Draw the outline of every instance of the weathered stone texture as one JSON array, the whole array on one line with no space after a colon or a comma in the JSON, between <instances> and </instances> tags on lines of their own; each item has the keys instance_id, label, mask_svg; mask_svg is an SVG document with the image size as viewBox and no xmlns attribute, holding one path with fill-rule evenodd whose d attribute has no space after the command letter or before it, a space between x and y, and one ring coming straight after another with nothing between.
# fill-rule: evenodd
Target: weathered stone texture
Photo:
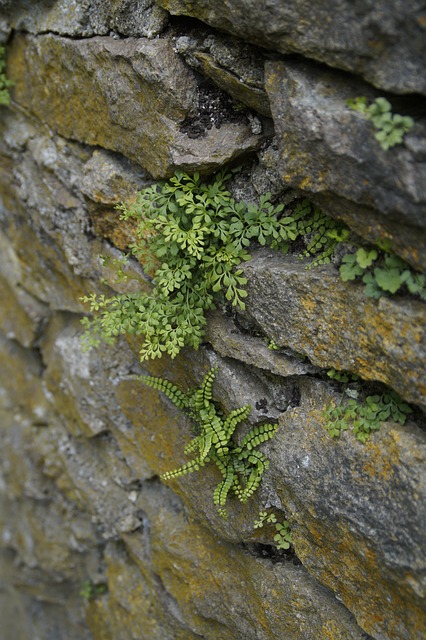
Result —
<instances>
[{"instance_id":1,"label":"weathered stone texture","mask_svg":"<svg viewBox=\"0 0 426 640\"><path fill-rule=\"evenodd\" d=\"M426 16L424 12L424 3L418 0L408 4L399 0L381 0L372 4L366 0L342 0L336 4L334 0L328 0L314 5L310 2L295 0L284 3L278 0L261 3L256 0L204 0L198 3L191 0L158 0L158 3L173 14L192 16L217 28L269 49L274 49L283 53L296 53L363 76L371 83L383 89L399 93L426 92L426 85L423 71L426 57L425 42Z\"/></svg>"},{"instance_id":2,"label":"weathered stone texture","mask_svg":"<svg viewBox=\"0 0 426 640\"><path fill-rule=\"evenodd\" d=\"M279 345L289 347L307 356L315 364L324 368L335 368L339 370L349 370L367 380L375 380L387 384L399 392L407 401L416 403L425 408L425 312L424 303L405 298L395 299L382 298L378 301L365 297L362 285L342 282L332 265L316 269L306 270L306 264L293 257L283 259L272 254L260 252L254 259L245 265L244 270L249 279L248 288L251 302L246 313Z\"/></svg>"},{"instance_id":3,"label":"weathered stone texture","mask_svg":"<svg viewBox=\"0 0 426 640\"><path fill-rule=\"evenodd\" d=\"M312 386L305 387L300 407L292 409L283 415L276 445L271 451L273 482L280 500L286 505L291 514L296 549L304 565L324 584L330 587L355 614L359 624L375 638L422 639L426 631L424 608L425 586L424 582L425 570L424 557L426 513L426 486L423 472L426 453L425 432L410 425L389 424L364 446L356 441L352 434L347 433L337 441L332 441L324 429L323 410L329 399L325 385Z\"/></svg>"},{"instance_id":4,"label":"weathered stone texture","mask_svg":"<svg viewBox=\"0 0 426 640\"><path fill-rule=\"evenodd\" d=\"M377 97L368 86L339 74L301 62L280 62L267 63L267 85L281 156L277 164L284 183L315 196L320 195L324 210L331 210L351 225L351 204L355 202L355 213L364 207L365 212L355 229L368 237L376 217L398 236L406 236L415 253L410 259L423 264L426 242L424 209L426 205L426 172L425 167L426 123L420 119L404 139L404 143L388 151L383 150L374 136L375 128L365 117L346 106L347 99L365 94L371 100ZM403 107L392 111L405 113ZM412 235L416 235L416 243L412 241Z\"/></svg>"},{"instance_id":5,"label":"weathered stone texture","mask_svg":"<svg viewBox=\"0 0 426 640\"><path fill-rule=\"evenodd\" d=\"M14 29L37 34L41 33L50 32L66 36L83 37L90 37L96 35L107 35L112 31L126 36L145 37L153 37L161 33L167 22L167 13L151 0L112 0L106 3L101 0L85 0L76 2L75 0L41 0L35 3L30 0L14 0L8 8L8 17L11 25Z\"/></svg>"},{"instance_id":6,"label":"weathered stone texture","mask_svg":"<svg viewBox=\"0 0 426 640\"><path fill-rule=\"evenodd\" d=\"M209 172L243 162L229 185L236 198L253 202L265 191L286 204L305 195L368 240L389 239L394 250L420 269L426 265L424 169L426 136L420 98L388 95L395 112L414 115L415 126L400 145L385 153L377 143L371 123L346 107L345 100L362 94L372 100L387 89L399 93L426 92L423 57L426 16L422 2L346 0L337 3L160 0L0 1L0 42L9 39L7 69L15 83L11 108L0 107L0 599L1 640L238 640L423 640L426 633L426 558L425 407L425 304L412 297L366 299L361 285L341 282L334 265L307 270L299 259L260 249L244 267L249 295L243 315L220 305L209 316L205 342L197 352L186 348L173 362L168 357L141 365L137 356L141 337L121 338L114 345L84 350L80 320L87 310L80 296L151 289L151 284L134 258L129 261L126 281L117 283L114 263L134 240L134 222L121 222L115 206L149 184L178 170ZM187 389L198 385L210 367L219 367L212 393L225 413L249 403L253 412L235 433L239 439L258 422L279 422L277 436L260 446L271 462L259 489L245 505L230 496L227 521L219 516L212 494L223 476L214 465L166 483L158 476L188 461L183 449L194 433L192 424L169 400L137 379L141 373L164 377ZM415 408L404 426L388 422L363 446L349 430L333 441L326 431L324 407L341 400L344 388L326 377L329 368L356 372L366 381L394 389ZM291 525L294 544L291 552L276 551L273 524L254 530L254 519L266 508ZM192 16L205 23L169 16ZM267 348L271 337L280 349Z\"/></svg>"},{"instance_id":7,"label":"weathered stone texture","mask_svg":"<svg viewBox=\"0 0 426 640\"><path fill-rule=\"evenodd\" d=\"M267 117L271 116L269 101L264 85L264 69L265 61L272 56L259 49L247 45L236 39L204 29L192 29L190 34L176 38L176 49L190 66L198 70L213 81L236 100Z\"/></svg>"},{"instance_id":8,"label":"weathered stone texture","mask_svg":"<svg viewBox=\"0 0 426 640\"><path fill-rule=\"evenodd\" d=\"M171 42L164 39L151 40L130 38L120 41L109 38L97 38L81 41L47 35L43 36L22 36L14 38L9 55L9 71L11 79L15 82L14 99L63 136L123 153L140 164L155 177L169 175L179 167L188 171L201 170L213 170L225 162L257 148L262 140L262 136L253 134L248 120L242 114L238 122L223 122L219 130L216 126L205 130L202 136L192 137L180 130L186 118L197 116L197 97L199 89L194 75L174 52ZM42 86L38 81L39 76L45 78Z\"/></svg>"}]
</instances>

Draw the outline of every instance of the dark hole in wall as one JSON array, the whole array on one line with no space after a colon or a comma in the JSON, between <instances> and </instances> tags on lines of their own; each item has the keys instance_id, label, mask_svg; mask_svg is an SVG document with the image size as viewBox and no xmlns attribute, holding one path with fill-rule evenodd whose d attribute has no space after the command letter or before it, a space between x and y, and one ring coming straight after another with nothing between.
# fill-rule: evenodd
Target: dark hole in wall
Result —
<instances>
[{"instance_id":1,"label":"dark hole in wall","mask_svg":"<svg viewBox=\"0 0 426 640\"><path fill-rule=\"evenodd\" d=\"M198 93L198 113L194 116L189 117L185 119L180 128L181 132L187 134L189 138L198 138L204 136L206 132L214 127L218 129L225 123L238 123L247 122L246 109L240 110L235 108L235 104L230 96L218 88L211 81L205 81L199 86Z\"/></svg>"},{"instance_id":2,"label":"dark hole in wall","mask_svg":"<svg viewBox=\"0 0 426 640\"><path fill-rule=\"evenodd\" d=\"M291 562L295 565L298 566L302 564L292 548L287 550L281 549L277 549L275 546L261 543L241 543L242 549L254 556L259 558L271 560L273 564Z\"/></svg>"}]
</instances>

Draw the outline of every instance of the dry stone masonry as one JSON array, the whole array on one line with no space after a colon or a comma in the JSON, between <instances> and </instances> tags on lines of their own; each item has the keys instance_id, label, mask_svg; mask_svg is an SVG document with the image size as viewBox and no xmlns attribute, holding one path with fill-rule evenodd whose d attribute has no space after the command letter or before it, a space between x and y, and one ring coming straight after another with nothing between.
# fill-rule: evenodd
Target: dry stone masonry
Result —
<instances>
[{"instance_id":1,"label":"dry stone masonry","mask_svg":"<svg viewBox=\"0 0 426 640\"><path fill-rule=\"evenodd\" d=\"M426 446L425 301L406 292L377 299L366 297L362 283L341 281L337 267L346 247L339 247L333 263L308 269L298 257L303 245L286 255L259 247L244 266L248 295L244 313L221 306L209 314L204 344L198 351L184 349L178 357L139 363L140 338L120 337L114 344L83 350L81 319L89 312L81 296L150 289L151 284L136 259L130 259L127 282L116 282L114 262L133 243L134 227L120 221L116 205L176 171L212 175L222 167L238 168L230 184L234 198L254 203L265 193L288 206L304 197L356 233L363 243L382 242L419 272L426 270L426 12L424 2L391 0L260 1L256 0L0 0L0 44L6 47L8 77L13 81L10 106L0 106L0 633L2 640L419 640L426 638ZM261 447L271 462L259 489L245 505L229 498L227 520L220 517L211 497L221 475L213 465L165 484L159 475L188 461L183 448L192 436L192 425L163 395L141 383L138 373L164 377L185 388L197 386L210 367L218 367L213 394L226 412L250 403L250 422L279 422L277 435ZM324 407L341 401L344 387L326 374L331 368L359 375L372 389L393 390L413 409L404 425L388 420L363 445L349 430L332 440L325 427ZM347 106L347 99L386 97L395 113L412 117L415 123L399 145L384 151L375 138L372 122ZM254 529L259 512L265 509L290 522L293 544L289 551L277 551L272 524Z\"/></svg>"}]
</instances>

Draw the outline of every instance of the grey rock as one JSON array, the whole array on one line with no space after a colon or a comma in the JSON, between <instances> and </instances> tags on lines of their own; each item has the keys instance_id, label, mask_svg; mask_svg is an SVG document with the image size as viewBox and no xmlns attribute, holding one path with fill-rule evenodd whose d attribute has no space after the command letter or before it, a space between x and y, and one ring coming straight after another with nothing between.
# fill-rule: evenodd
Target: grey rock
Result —
<instances>
[{"instance_id":1,"label":"grey rock","mask_svg":"<svg viewBox=\"0 0 426 640\"><path fill-rule=\"evenodd\" d=\"M355 615L358 624L375 638L398 640L421 640L426 630L424 611L426 599L425 571L426 477L424 471L426 452L426 433L413 424L402 426L390 423L383 424L380 431L365 445L359 443L349 431L336 440L329 437L324 427L323 409L331 399L324 382L323 387L310 385L305 387L300 407L289 410L282 416L281 425L270 453L273 482L280 500L289 514L296 551L309 572L332 590Z\"/></svg>"},{"instance_id":2,"label":"grey rock","mask_svg":"<svg viewBox=\"0 0 426 640\"><path fill-rule=\"evenodd\" d=\"M258 45L284 53L296 53L363 76L377 87L398 93L426 93L426 84L423 70L426 58L425 37L426 22L423 1L415 0L408 4L400 0L379 0L372 5L368 0L341 0L338 4L333 0L326 0L313 6L311 2L295 0L284 3L279 0L271 0L266 5L253 0L207 0L203 2L194 2L190 0L157 0L159 4L173 14L192 16L212 26Z\"/></svg>"},{"instance_id":3,"label":"grey rock","mask_svg":"<svg viewBox=\"0 0 426 640\"><path fill-rule=\"evenodd\" d=\"M145 37L153 37L161 33L167 23L167 13L151 0L116 0L106 3L101 0L82 0L77 3L72 0L41 0L35 3L30 0L14 0L7 16L13 29L36 34L50 32L66 36L81 37L92 37L96 35L108 35L110 31L115 31L124 36Z\"/></svg>"},{"instance_id":4,"label":"grey rock","mask_svg":"<svg viewBox=\"0 0 426 640\"><path fill-rule=\"evenodd\" d=\"M75 438L70 435L69 422L66 417L60 423L53 420L45 430L41 437L35 439L33 446L39 457L39 463L44 473L50 475L67 499L75 503L82 515L95 525L96 532L100 541L108 540L122 533L129 532L139 528L142 522L137 513L138 509L132 499L131 483L138 480L139 486L142 479L135 476L125 462L113 436L93 439ZM86 532L78 527L78 521L73 524L74 529L73 533L77 540L75 546L85 548L90 540L85 540Z\"/></svg>"},{"instance_id":5,"label":"grey rock","mask_svg":"<svg viewBox=\"0 0 426 640\"><path fill-rule=\"evenodd\" d=\"M2 306L0 312L0 329L9 340L16 340L24 347L32 347L39 336L43 325L49 316L49 312L48 308L20 287L12 287L7 280L0 276L0 295L2 302Z\"/></svg>"},{"instance_id":6,"label":"grey rock","mask_svg":"<svg viewBox=\"0 0 426 640\"><path fill-rule=\"evenodd\" d=\"M424 121L418 121L406 137L407 142L385 152L374 137L375 131L373 125L362 115L347 107L346 100L364 94L369 98L378 97L361 84L327 70L310 66L302 62L278 62L267 64L267 84L281 155L278 165L282 176L289 186L300 189L309 194L333 195L377 211L392 223L418 228L418 234L425 234L424 210L426 199L425 185L426 181L424 157L415 157L408 145L409 139L426 141L426 126ZM366 219L365 227L369 226L370 220Z\"/></svg>"},{"instance_id":7,"label":"grey rock","mask_svg":"<svg viewBox=\"0 0 426 640\"><path fill-rule=\"evenodd\" d=\"M183 638L203 635L207 640L243 638L250 640L280 640L284 637L300 640L315 640L332 632L335 639L361 640L364 634L348 611L336 601L328 589L321 587L300 565L295 566L291 561L273 564L270 559L256 557L240 547L225 542L193 520L186 520L175 501L151 484L141 494L141 504L149 522L149 528L145 537L133 534L125 537L126 547L146 577L147 556L151 559L152 569L162 581L155 584L161 607L174 617L186 626ZM166 600L160 591L159 586L165 588L168 596ZM174 569L173 576L167 566L170 560ZM203 566L198 569L199 558L204 558ZM201 579L203 587L199 593L197 586ZM262 615L263 625L258 624L259 615ZM165 615L159 610L158 619ZM240 588L245 598L240 598ZM146 537L151 541L148 548ZM190 597L195 591L197 598ZM188 607L188 596L191 602Z\"/></svg>"},{"instance_id":8,"label":"grey rock","mask_svg":"<svg viewBox=\"0 0 426 640\"><path fill-rule=\"evenodd\" d=\"M352 371L366 380L375 380L388 384L409 401L425 407L425 374L424 370L425 346L425 304L408 298L382 298L378 301L367 298L361 285L343 282L332 265L306 270L306 264L292 257L285 258L265 252L260 252L243 267L248 280L247 289L249 295L246 314L279 346L287 346L307 356L312 363L321 367Z\"/></svg>"},{"instance_id":9,"label":"grey rock","mask_svg":"<svg viewBox=\"0 0 426 640\"><path fill-rule=\"evenodd\" d=\"M25 36L15 37L9 52L9 74L15 83L14 99L61 135L91 145L98 145L124 154L141 165L156 178L172 174L177 168L189 171L212 171L227 162L256 149L262 143L263 135L254 135L244 113L236 113L223 102L227 97L205 95L194 74L181 60L168 40L94 38L83 41L45 35L37 37ZM31 73L26 72L26 59L31 59ZM36 79L40 76L46 77L42 88Z\"/></svg>"},{"instance_id":10,"label":"grey rock","mask_svg":"<svg viewBox=\"0 0 426 640\"><path fill-rule=\"evenodd\" d=\"M0 408L10 411L15 411L17 416L23 416L32 424L45 423L49 412L48 404L44 392L41 377L43 367L38 353L34 350L24 348L12 340L8 340L4 335L0 334L0 352L2 364L0 375Z\"/></svg>"},{"instance_id":11,"label":"grey rock","mask_svg":"<svg viewBox=\"0 0 426 640\"><path fill-rule=\"evenodd\" d=\"M146 37L151 38L156 36L162 32L166 26L168 21L168 14L153 0L119 0L111 9L111 24L113 29L124 36L139 37Z\"/></svg>"},{"instance_id":12,"label":"grey rock","mask_svg":"<svg viewBox=\"0 0 426 640\"><path fill-rule=\"evenodd\" d=\"M49 585L47 576L37 569L30 569L21 564L17 571L18 556L10 549L0 549L0 565L3 582L0 594L0 609L2 616L2 633L5 639L24 640L39 638L49 638L53 632L56 640L92 640L92 636L84 623L81 607L81 596L72 581L59 584Z\"/></svg>"},{"instance_id":13,"label":"grey rock","mask_svg":"<svg viewBox=\"0 0 426 640\"><path fill-rule=\"evenodd\" d=\"M145 172L137 165L118 155L102 149L95 149L92 155L82 169L82 176L81 191L93 202L114 207L119 203L133 196L152 182Z\"/></svg>"},{"instance_id":14,"label":"grey rock","mask_svg":"<svg viewBox=\"0 0 426 640\"><path fill-rule=\"evenodd\" d=\"M52 411L59 416L66 416L68 431L75 436L93 437L110 431L118 435L118 439L125 438L130 428L130 424L120 411L114 396L110 394L109 385L115 385L138 369L138 365L124 340L119 340L116 345L95 349L85 350L82 340L83 331L78 317L68 322L66 316L57 314L45 334L41 347L46 368L44 382ZM147 475L147 466L135 457L131 457L132 464L141 478Z\"/></svg>"},{"instance_id":15,"label":"grey rock","mask_svg":"<svg viewBox=\"0 0 426 640\"><path fill-rule=\"evenodd\" d=\"M281 350L275 350L268 348L268 340L252 336L248 333L242 332L231 318L227 318L217 312L209 315L206 331L206 337L216 351L223 357L231 357L251 366L264 370L283 377L298 376L316 372L317 368L291 352L287 353Z\"/></svg>"},{"instance_id":16,"label":"grey rock","mask_svg":"<svg viewBox=\"0 0 426 640\"><path fill-rule=\"evenodd\" d=\"M13 188L7 174L0 173L0 194L3 204L0 208L0 218L7 233L0 233L0 245L4 258L0 267L5 283L19 300L30 293L34 301L29 307L47 302L52 308L81 312L88 311L79 298L94 292L106 293L105 283L124 292L147 286L137 262L131 260L126 268L127 281L118 286L113 261L122 255L108 243L92 238L93 226L124 249L133 241L132 232L118 222L119 214L113 206L146 184L146 177L141 168L115 154L98 151L65 140L59 136L48 135L44 127L35 128L28 119L8 113L2 124L6 132L1 143L0 161L7 158L7 169L14 175ZM101 264L100 254L110 260L110 266ZM32 337L21 334L21 340L28 341ZM14 331L21 325L15 323ZM4 315L8 309L4 304Z\"/></svg>"},{"instance_id":17,"label":"grey rock","mask_svg":"<svg viewBox=\"0 0 426 640\"><path fill-rule=\"evenodd\" d=\"M182 55L187 63L211 79L222 89L228 93L236 100L267 117L271 116L269 101L264 86L264 65L266 60L272 56L268 53L244 43L234 38L203 29L192 29L189 36L181 36L176 39L176 51Z\"/></svg>"}]
</instances>

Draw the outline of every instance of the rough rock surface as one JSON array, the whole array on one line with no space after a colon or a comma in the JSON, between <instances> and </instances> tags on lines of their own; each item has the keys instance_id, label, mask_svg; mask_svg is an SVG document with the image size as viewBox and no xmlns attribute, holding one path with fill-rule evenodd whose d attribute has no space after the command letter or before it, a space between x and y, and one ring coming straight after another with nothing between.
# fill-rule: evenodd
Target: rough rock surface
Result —
<instances>
[{"instance_id":1,"label":"rough rock surface","mask_svg":"<svg viewBox=\"0 0 426 640\"><path fill-rule=\"evenodd\" d=\"M187 171L212 170L222 164L256 148L262 140L262 136L253 134L248 119L242 114L229 123L225 121L219 126L204 127L198 136L191 136L181 130L186 119L197 117L199 89L194 75L174 52L171 43L166 40L96 38L80 41L51 35L18 37L13 42L9 56L10 77L15 82L14 99L63 136L123 153L140 164L154 177L170 175L179 167ZM45 77L43 85L38 84L37 77Z\"/></svg>"},{"instance_id":2,"label":"rough rock surface","mask_svg":"<svg viewBox=\"0 0 426 640\"><path fill-rule=\"evenodd\" d=\"M267 117L271 116L269 101L264 85L264 69L265 61L272 56L254 47L242 44L238 39L232 38L204 29L193 29L188 36L183 36L176 38L176 49L190 66L198 70L211 79L222 89L228 93L236 100Z\"/></svg>"},{"instance_id":3,"label":"rough rock surface","mask_svg":"<svg viewBox=\"0 0 426 640\"><path fill-rule=\"evenodd\" d=\"M30 0L13 0L8 12L8 16L11 25L14 29L34 33L44 33L48 32L75 37L91 37L95 35L108 35L111 31L124 36L143 37L153 37L161 33L167 22L167 13L152 0L116 0L106 3L101 0L85 0L77 2L73 0L41 0L35 3Z\"/></svg>"},{"instance_id":4,"label":"rough rock surface","mask_svg":"<svg viewBox=\"0 0 426 640\"><path fill-rule=\"evenodd\" d=\"M426 630L424 614L424 579L425 567L422 559L426 516L424 510L426 486L422 478L426 452L424 432L410 425L388 424L378 439L374 438L365 446L358 443L349 433L336 442L331 442L321 425L324 402L323 389L315 392L312 388L302 396L301 406L284 414L278 438L285 453L278 463L273 452L276 485L278 498L288 505L295 522L293 526L296 547L303 562L319 579L341 597L343 603L350 602L359 622L372 636L421 640ZM370 614L373 609L381 613L373 618ZM308 497L311 491L316 495L312 502Z\"/></svg>"},{"instance_id":5,"label":"rough rock surface","mask_svg":"<svg viewBox=\"0 0 426 640\"><path fill-rule=\"evenodd\" d=\"M265 252L259 254L243 268L249 279L248 289L251 299L246 313L280 346L289 347L307 356L315 364L324 368L335 368L339 370L348 370L359 375L366 380L375 380L387 384L399 392L407 401L416 403L425 408L425 316L424 303L404 298L397 300L382 298L378 301L366 297L361 285L342 282L332 265L316 269L306 270L306 264L293 257L283 259Z\"/></svg>"},{"instance_id":6,"label":"rough rock surface","mask_svg":"<svg viewBox=\"0 0 426 640\"><path fill-rule=\"evenodd\" d=\"M7 42L7 71L15 82L12 104L0 111L0 640L235 640L423 640L426 633L425 436L425 304L408 295L374 301L365 297L361 286L341 282L333 265L309 270L296 257L260 250L244 267L249 279L245 314L219 303L208 319L206 339L197 352L187 348L176 358L139 363L140 336L120 337L115 344L84 350L80 320L88 310L80 296L151 290L152 284L133 257L125 269L129 279L119 282L114 262L134 242L134 221L121 222L115 205L175 170L210 172L223 165L236 170L229 184L234 197L254 204L265 192L286 205L306 195L368 239L392 240L394 249L416 266L426 265L423 208L424 123L421 99L387 95L398 114L410 108L416 124L402 145L383 153L366 121L343 105L357 90L372 99L380 93L364 79L397 92L420 91L422 4L381 0L370 7L362 0L322 6L291 2L148 0L41 0L0 1L0 42ZM227 521L220 516L212 498L222 476L215 464L168 482L158 476L188 461L183 449L194 433L194 425L163 395L141 383L140 373L164 377L186 389L198 386L210 367L218 367L212 395L224 414L249 403L253 411L234 433L239 442L255 423L278 422L276 437L259 446L270 462L257 492L244 504L230 496ZM346 387L326 375L330 367L358 372L366 381L349 385L350 394L357 389L395 389L414 406L405 426L387 422L363 445L350 430L331 440L323 408L342 399ZM274 523L254 528L260 510L289 521L294 545L288 550L278 550ZM169 16L160 5L205 21Z\"/></svg>"},{"instance_id":7,"label":"rough rock surface","mask_svg":"<svg viewBox=\"0 0 426 640\"><path fill-rule=\"evenodd\" d=\"M398 226L399 234L416 235L423 255L426 238L424 211L426 201L425 176L426 121L417 121L416 126L404 137L404 143L384 152L374 136L374 127L364 116L347 107L346 102L349 98L366 95L372 102L378 95L357 80L350 80L326 69L313 67L304 62L279 62L267 63L267 89L269 93L281 156L279 166L284 183L320 197L324 210L329 210L331 200L334 212L351 222L351 203L364 208L363 227L359 221L355 228L365 236L374 222L374 210L379 211L383 221L390 228ZM407 115L410 105L402 106L402 114ZM401 113L401 109L393 107L393 112Z\"/></svg>"},{"instance_id":8,"label":"rough rock surface","mask_svg":"<svg viewBox=\"0 0 426 640\"><path fill-rule=\"evenodd\" d=\"M200 3L189 0L158 0L158 3L173 14L192 16L223 31L236 35L255 44L284 53L296 53L363 76L377 87L398 93L426 93L426 86L423 70L426 56L425 39L426 19L423 2L419 0L407 4L399 0L380 0L372 6L368 0L342 0L337 4L332 0L327 0L313 5L307 1L294 0L284 3L279 0L271 0L266 3L260 3L256 0L206 0Z\"/></svg>"}]
</instances>

